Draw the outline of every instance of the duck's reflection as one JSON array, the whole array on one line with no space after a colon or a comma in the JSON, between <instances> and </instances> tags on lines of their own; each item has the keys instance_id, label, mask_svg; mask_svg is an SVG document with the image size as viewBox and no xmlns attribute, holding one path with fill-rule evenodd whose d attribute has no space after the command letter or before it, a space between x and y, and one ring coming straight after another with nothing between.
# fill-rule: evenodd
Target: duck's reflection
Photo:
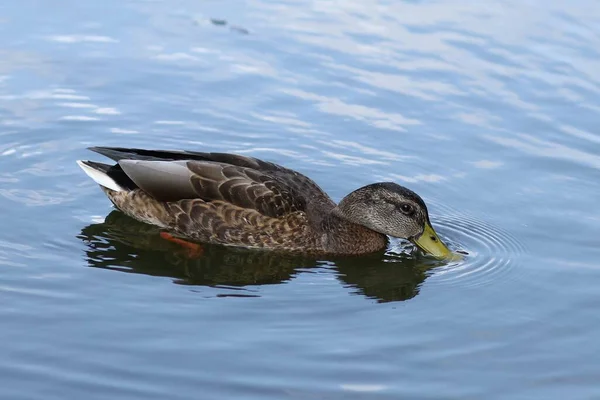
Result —
<instances>
[{"instance_id":1,"label":"duck's reflection","mask_svg":"<svg viewBox=\"0 0 600 400\"><path fill-rule=\"evenodd\" d=\"M112 211L102 223L92 224L82 229L78 237L86 243L87 260L90 266L127 272L174 278L176 283L192 285L241 287L254 285L279 284L290 280L302 270L333 264L339 280L354 292L382 302L407 300L419 294L419 287L427 277L428 271L440 263L429 259L399 254L381 253L357 257L328 258L326 264L322 259L264 251L249 250L212 245L203 245L204 252L200 257L192 258L178 245L160 237L158 228L137 221L118 211Z\"/></svg>"}]
</instances>

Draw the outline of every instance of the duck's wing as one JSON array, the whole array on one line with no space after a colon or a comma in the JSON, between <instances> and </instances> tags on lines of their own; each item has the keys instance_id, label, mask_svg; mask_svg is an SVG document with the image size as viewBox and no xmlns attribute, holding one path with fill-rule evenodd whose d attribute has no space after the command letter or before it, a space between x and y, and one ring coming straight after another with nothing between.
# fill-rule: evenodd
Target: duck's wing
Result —
<instances>
[{"instance_id":1,"label":"duck's wing","mask_svg":"<svg viewBox=\"0 0 600 400\"><path fill-rule=\"evenodd\" d=\"M333 200L313 181L304 175L276 164L250 157L225 153L207 153L183 151L152 150L104 147L94 147L90 149L116 161L133 182L153 197L165 201L171 201L188 198L200 198L206 201L219 200L228 202L239 207L254 209L267 216L278 217L296 211L305 211L310 201L324 205L334 205Z\"/></svg>"}]
</instances>

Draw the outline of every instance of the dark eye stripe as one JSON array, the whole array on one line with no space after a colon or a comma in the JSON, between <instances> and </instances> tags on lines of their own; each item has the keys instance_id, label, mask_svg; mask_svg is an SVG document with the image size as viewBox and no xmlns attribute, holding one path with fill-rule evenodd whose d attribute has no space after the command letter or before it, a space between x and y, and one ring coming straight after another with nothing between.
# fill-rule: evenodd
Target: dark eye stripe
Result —
<instances>
[{"instance_id":1,"label":"dark eye stripe","mask_svg":"<svg viewBox=\"0 0 600 400\"><path fill-rule=\"evenodd\" d=\"M382 201L391 205L392 205L399 211L406 215L413 216L416 212L416 207L413 205L409 203L403 203L399 204L396 202L386 199L382 199Z\"/></svg>"},{"instance_id":2,"label":"dark eye stripe","mask_svg":"<svg viewBox=\"0 0 600 400\"><path fill-rule=\"evenodd\" d=\"M405 204L401 204L400 207L399 207L402 212L408 215L414 213L414 208L412 205L404 203Z\"/></svg>"}]
</instances>

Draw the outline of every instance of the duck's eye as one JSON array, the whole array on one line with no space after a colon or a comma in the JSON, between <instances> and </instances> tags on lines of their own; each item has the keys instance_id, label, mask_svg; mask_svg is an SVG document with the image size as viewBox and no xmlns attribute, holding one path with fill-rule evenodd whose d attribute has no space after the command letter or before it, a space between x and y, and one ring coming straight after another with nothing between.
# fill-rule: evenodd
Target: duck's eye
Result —
<instances>
[{"instance_id":1,"label":"duck's eye","mask_svg":"<svg viewBox=\"0 0 600 400\"><path fill-rule=\"evenodd\" d=\"M413 207L409 204L401 204L400 206L400 210L405 214L411 214L413 211Z\"/></svg>"}]
</instances>

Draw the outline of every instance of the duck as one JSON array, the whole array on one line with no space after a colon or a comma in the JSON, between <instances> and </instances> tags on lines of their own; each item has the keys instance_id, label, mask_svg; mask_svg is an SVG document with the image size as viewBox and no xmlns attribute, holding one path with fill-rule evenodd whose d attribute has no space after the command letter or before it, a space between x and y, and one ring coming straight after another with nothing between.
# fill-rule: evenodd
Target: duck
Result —
<instances>
[{"instance_id":1,"label":"duck","mask_svg":"<svg viewBox=\"0 0 600 400\"><path fill-rule=\"evenodd\" d=\"M115 207L128 216L161 229L165 237L184 243L204 243L298 253L348 256L365 254L385 250L391 237L408 240L424 253L438 259L448 258L452 253L432 227L426 204L420 196L411 190L394 182L377 182L355 189L337 203L310 178L296 171L275 163L240 154L178 150L156 150L115 147L91 147L88 149L112 160L110 164L87 160L77 160L78 164L89 177L97 183Z\"/></svg>"}]
</instances>

